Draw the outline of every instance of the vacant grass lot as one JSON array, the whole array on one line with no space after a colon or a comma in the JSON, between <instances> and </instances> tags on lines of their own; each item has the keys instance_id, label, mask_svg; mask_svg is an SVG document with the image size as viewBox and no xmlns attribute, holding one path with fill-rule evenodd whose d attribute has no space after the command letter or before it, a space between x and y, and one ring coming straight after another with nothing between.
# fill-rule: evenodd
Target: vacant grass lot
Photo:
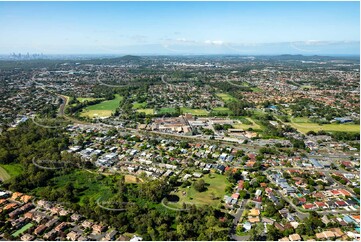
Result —
<instances>
[{"instance_id":1,"label":"vacant grass lot","mask_svg":"<svg viewBox=\"0 0 361 242\"><path fill-rule=\"evenodd\" d=\"M140 103L137 102L133 103L133 109L143 109L147 106L147 102L144 102Z\"/></svg>"},{"instance_id":2,"label":"vacant grass lot","mask_svg":"<svg viewBox=\"0 0 361 242\"><path fill-rule=\"evenodd\" d=\"M184 113L191 113L192 115L199 116L207 116L209 114L206 110L202 109L195 109L183 107L181 107L181 112Z\"/></svg>"},{"instance_id":3,"label":"vacant grass lot","mask_svg":"<svg viewBox=\"0 0 361 242\"><path fill-rule=\"evenodd\" d=\"M116 99L104 101L98 104L93 105L86 107L83 111L80 116L88 117L92 118L99 117L109 117L119 106L120 101L124 98L116 93L115 98Z\"/></svg>"},{"instance_id":4,"label":"vacant grass lot","mask_svg":"<svg viewBox=\"0 0 361 242\"><path fill-rule=\"evenodd\" d=\"M139 178L135 177L137 176L129 175L128 174L124 176L125 182L126 183L139 183L143 182L141 178Z\"/></svg>"},{"instance_id":5,"label":"vacant grass lot","mask_svg":"<svg viewBox=\"0 0 361 242\"><path fill-rule=\"evenodd\" d=\"M299 117L297 118L293 118L291 119L291 123L285 123L290 125L295 128L302 133L306 133L310 131L315 131L315 132L323 130L326 131L333 131L354 132L360 132L360 125L356 124L335 124L337 123L329 124L325 124L321 125L316 123L312 123L307 117Z\"/></svg>"},{"instance_id":6,"label":"vacant grass lot","mask_svg":"<svg viewBox=\"0 0 361 242\"><path fill-rule=\"evenodd\" d=\"M108 182L111 178L100 175L99 174L90 172L86 170L77 170L68 174L56 177L50 180L50 181L55 189L63 187L68 183L72 183L74 187L80 191L79 198L79 202L78 200L79 205L83 205L85 197L91 200L96 200L100 197L105 198L111 197L112 195L110 186L107 184L112 184L112 182ZM34 190L37 196L40 196L40 191L45 188L41 187Z\"/></svg>"},{"instance_id":7,"label":"vacant grass lot","mask_svg":"<svg viewBox=\"0 0 361 242\"><path fill-rule=\"evenodd\" d=\"M136 111L140 113L142 113L142 112L146 114L147 115L153 115L154 113L154 109L137 109Z\"/></svg>"},{"instance_id":8,"label":"vacant grass lot","mask_svg":"<svg viewBox=\"0 0 361 242\"><path fill-rule=\"evenodd\" d=\"M224 175L217 174L211 173L211 178L208 174L203 176L202 179L209 185L206 191L202 192L196 191L192 185L188 188L180 188L177 193L172 193L179 197L179 202L170 205L177 206L178 208L182 207L182 203L192 203L196 205L206 205L217 206L223 198L225 193L225 188L230 184ZM183 196L183 191L185 191L187 195Z\"/></svg>"},{"instance_id":9,"label":"vacant grass lot","mask_svg":"<svg viewBox=\"0 0 361 242\"><path fill-rule=\"evenodd\" d=\"M252 119L248 117L249 118L243 118L239 121L242 123L236 123L232 125L233 127L237 129L241 129L248 130L250 128L252 128L254 130L259 130L263 129L259 126L261 125L256 124L253 119ZM242 119L245 119L249 121L250 122L242 122Z\"/></svg>"},{"instance_id":10,"label":"vacant grass lot","mask_svg":"<svg viewBox=\"0 0 361 242\"><path fill-rule=\"evenodd\" d=\"M236 99L232 96L226 93L216 93L216 97L217 96L223 100L225 102L233 100L234 100Z\"/></svg>"}]
</instances>

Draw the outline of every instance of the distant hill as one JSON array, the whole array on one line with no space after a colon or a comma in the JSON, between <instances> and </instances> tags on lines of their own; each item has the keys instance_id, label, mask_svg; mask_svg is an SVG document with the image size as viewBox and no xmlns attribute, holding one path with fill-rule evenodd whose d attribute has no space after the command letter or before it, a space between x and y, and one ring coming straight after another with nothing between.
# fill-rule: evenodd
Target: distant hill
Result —
<instances>
[{"instance_id":1,"label":"distant hill","mask_svg":"<svg viewBox=\"0 0 361 242\"><path fill-rule=\"evenodd\" d=\"M138 61L142 59L141 57L132 55L126 55L122 57L120 57L120 59L128 61Z\"/></svg>"},{"instance_id":2,"label":"distant hill","mask_svg":"<svg viewBox=\"0 0 361 242\"><path fill-rule=\"evenodd\" d=\"M111 58L100 58L87 60L81 61L79 61L83 64L106 64L110 65L115 64L135 64L141 61L143 58L139 56L129 55L124 55L126 56Z\"/></svg>"}]
</instances>

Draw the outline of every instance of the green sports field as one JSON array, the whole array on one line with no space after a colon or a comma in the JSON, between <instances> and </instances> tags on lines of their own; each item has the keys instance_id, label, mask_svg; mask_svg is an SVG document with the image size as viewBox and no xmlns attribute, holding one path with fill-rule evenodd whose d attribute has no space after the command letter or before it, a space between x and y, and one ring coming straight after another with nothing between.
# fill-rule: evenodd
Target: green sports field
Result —
<instances>
[{"instance_id":1,"label":"green sports field","mask_svg":"<svg viewBox=\"0 0 361 242\"><path fill-rule=\"evenodd\" d=\"M220 98L225 102L233 100L234 100L236 99L232 96L226 93L216 93L216 96Z\"/></svg>"},{"instance_id":2,"label":"green sports field","mask_svg":"<svg viewBox=\"0 0 361 242\"><path fill-rule=\"evenodd\" d=\"M114 99L101 102L101 103L89 106L84 109L83 110L80 116L88 117L92 118L99 117L109 117L119 106L120 101L124 98L123 97L117 94L116 94Z\"/></svg>"},{"instance_id":3,"label":"green sports field","mask_svg":"<svg viewBox=\"0 0 361 242\"><path fill-rule=\"evenodd\" d=\"M181 107L181 112L185 114L185 113L189 113L196 116L207 116L209 114L206 110L202 109L193 109L191 108Z\"/></svg>"},{"instance_id":4,"label":"green sports field","mask_svg":"<svg viewBox=\"0 0 361 242\"><path fill-rule=\"evenodd\" d=\"M175 113L176 111L176 109L174 108L160 108L158 111L159 114L171 113Z\"/></svg>"},{"instance_id":5,"label":"green sports field","mask_svg":"<svg viewBox=\"0 0 361 242\"><path fill-rule=\"evenodd\" d=\"M285 123L290 125L299 131L303 133L306 133L310 131L315 131L315 132L323 130L326 131L333 131L354 132L360 132L360 125L356 124L339 124L335 123L331 124L325 124L321 125L316 123L311 122L307 117L299 117L295 118L291 118L291 123Z\"/></svg>"},{"instance_id":6,"label":"green sports field","mask_svg":"<svg viewBox=\"0 0 361 242\"><path fill-rule=\"evenodd\" d=\"M225 107L216 107L212 109L212 112L226 114L232 114L232 111Z\"/></svg>"}]
</instances>

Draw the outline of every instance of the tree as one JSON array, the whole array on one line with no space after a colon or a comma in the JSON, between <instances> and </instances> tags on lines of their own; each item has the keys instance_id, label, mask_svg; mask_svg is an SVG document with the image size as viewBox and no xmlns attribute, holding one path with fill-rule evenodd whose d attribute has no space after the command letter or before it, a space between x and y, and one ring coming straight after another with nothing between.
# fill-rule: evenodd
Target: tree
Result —
<instances>
[{"instance_id":1,"label":"tree","mask_svg":"<svg viewBox=\"0 0 361 242\"><path fill-rule=\"evenodd\" d=\"M280 231L273 226L269 225L267 225L267 241L277 241L280 237L281 239L281 236Z\"/></svg>"},{"instance_id":2,"label":"tree","mask_svg":"<svg viewBox=\"0 0 361 242\"><path fill-rule=\"evenodd\" d=\"M181 186L183 188L187 187L191 185L191 182L187 180L183 182Z\"/></svg>"},{"instance_id":3,"label":"tree","mask_svg":"<svg viewBox=\"0 0 361 242\"><path fill-rule=\"evenodd\" d=\"M266 212L265 216L271 217L274 216L275 213L276 215L277 211L275 207L272 203L267 203L265 209L265 214Z\"/></svg>"},{"instance_id":4,"label":"tree","mask_svg":"<svg viewBox=\"0 0 361 242\"><path fill-rule=\"evenodd\" d=\"M261 240L261 235L263 231L263 225L264 227L263 223L258 223L257 225L251 228L250 233L250 240L253 241L257 241Z\"/></svg>"},{"instance_id":5,"label":"tree","mask_svg":"<svg viewBox=\"0 0 361 242\"><path fill-rule=\"evenodd\" d=\"M353 191L358 195L356 196L360 196L360 188L354 188Z\"/></svg>"},{"instance_id":6,"label":"tree","mask_svg":"<svg viewBox=\"0 0 361 242\"><path fill-rule=\"evenodd\" d=\"M247 192L245 190L241 190L240 192L239 190L239 198L243 199L247 197Z\"/></svg>"},{"instance_id":7,"label":"tree","mask_svg":"<svg viewBox=\"0 0 361 242\"><path fill-rule=\"evenodd\" d=\"M198 180L193 183L193 185L196 191L201 192L205 191L206 189L206 184L204 180L202 179Z\"/></svg>"},{"instance_id":8,"label":"tree","mask_svg":"<svg viewBox=\"0 0 361 242\"><path fill-rule=\"evenodd\" d=\"M187 230L185 226L182 224L178 224L176 228L177 233L180 237L180 239L184 239L187 234Z\"/></svg>"},{"instance_id":9,"label":"tree","mask_svg":"<svg viewBox=\"0 0 361 242\"><path fill-rule=\"evenodd\" d=\"M189 148L189 146L188 142L184 141L181 141L179 145L181 148Z\"/></svg>"},{"instance_id":10,"label":"tree","mask_svg":"<svg viewBox=\"0 0 361 242\"><path fill-rule=\"evenodd\" d=\"M11 156L9 152L4 148L0 148L0 161L4 164L6 164L10 162L11 160Z\"/></svg>"}]
</instances>

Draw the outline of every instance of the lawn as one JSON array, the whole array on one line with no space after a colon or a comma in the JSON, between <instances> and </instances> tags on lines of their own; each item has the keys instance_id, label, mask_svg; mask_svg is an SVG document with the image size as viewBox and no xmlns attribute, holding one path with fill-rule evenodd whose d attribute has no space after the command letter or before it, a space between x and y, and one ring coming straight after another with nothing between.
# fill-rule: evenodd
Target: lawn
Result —
<instances>
[{"instance_id":1,"label":"lawn","mask_svg":"<svg viewBox=\"0 0 361 242\"><path fill-rule=\"evenodd\" d=\"M116 93L115 98L116 99L104 101L98 104L93 105L89 106L84 109L83 110L80 116L91 117L89 118L100 117L109 117L119 106L120 101L124 98Z\"/></svg>"},{"instance_id":2,"label":"lawn","mask_svg":"<svg viewBox=\"0 0 361 242\"><path fill-rule=\"evenodd\" d=\"M181 207L183 203L189 204L192 203L196 205L206 205L217 206L223 198L225 194L225 188L230 184L224 175L216 174L212 173L210 178L208 174L203 176L202 179L209 185L206 191L202 192L196 191L192 185L188 188L180 188L178 192L173 194L179 196L179 201L176 203L169 204L174 206ZM185 196L181 193L184 191L187 192Z\"/></svg>"},{"instance_id":3,"label":"lawn","mask_svg":"<svg viewBox=\"0 0 361 242\"><path fill-rule=\"evenodd\" d=\"M16 232L11 235L16 238L17 237L21 234L29 229L35 225L31 223L29 223L27 224L20 229L16 231Z\"/></svg>"},{"instance_id":4,"label":"lawn","mask_svg":"<svg viewBox=\"0 0 361 242\"><path fill-rule=\"evenodd\" d=\"M20 174L23 170L22 166L19 164L6 164L4 165L0 165L0 179L4 181L16 176Z\"/></svg>"},{"instance_id":5,"label":"lawn","mask_svg":"<svg viewBox=\"0 0 361 242\"><path fill-rule=\"evenodd\" d=\"M335 123L331 124L325 124L321 125L316 123L312 123L307 117L299 117L297 118L293 118L291 119L291 123L286 123L297 129L299 131L303 133L306 133L310 131L315 131L315 132L323 130L326 131L333 131L354 132L360 132L360 125L356 124L339 124Z\"/></svg>"},{"instance_id":6,"label":"lawn","mask_svg":"<svg viewBox=\"0 0 361 242\"><path fill-rule=\"evenodd\" d=\"M217 96L223 100L225 102L233 100L234 100L236 99L232 96L226 93L216 93L216 97Z\"/></svg>"},{"instance_id":7,"label":"lawn","mask_svg":"<svg viewBox=\"0 0 361 242\"><path fill-rule=\"evenodd\" d=\"M174 108L160 108L158 111L159 114L171 113L175 113L176 111L176 109Z\"/></svg>"},{"instance_id":8,"label":"lawn","mask_svg":"<svg viewBox=\"0 0 361 242\"><path fill-rule=\"evenodd\" d=\"M311 123L311 122L308 117L294 117L296 118L292 118L292 122L295 123Z\"/></svg>"},{"instance_id":9,"label":"lawn","mask_svg":"<svg viewBox=\"0 0 361 242\"><path fill-rule=\"evenodd\" d=\"M78 97L77 100L81 103L85 102L86 101L91 101L100 100L104 98L88 98Z\"/></svg>"},{"instance_id":10,"label":"lawn","mask_svg":"<svg viewBox=\"0 0 361 242\"><path fill-rule=\"evenodd\" d=\"M195 109L183 107L181 107L181 112L184 113L191 113L192 115L199 116L207 116L209 114L206 110L202 109Z\"/></svg>"},{"instance_id":11,"label":"lawn","mask_svg":"<svg viewBox=\"0 0 361 242\"><path fill-rule=\"evenodd\" d=\"M140 103L137 102L133 103L133 109L143 109L147 106L147 102L144 102Z\"/></svg>"},{"instance_id":12,"label":"lawn","mask_svg":"<svg viewBox=\"0 0 361 242\"><path fill-rule=\"evenodd\" d=\"M142 113L142 112L146 114L147 115L153 115L154 113L154 109L137 109L136 111L140 113Z\"/></svg>"}]
</instances>

